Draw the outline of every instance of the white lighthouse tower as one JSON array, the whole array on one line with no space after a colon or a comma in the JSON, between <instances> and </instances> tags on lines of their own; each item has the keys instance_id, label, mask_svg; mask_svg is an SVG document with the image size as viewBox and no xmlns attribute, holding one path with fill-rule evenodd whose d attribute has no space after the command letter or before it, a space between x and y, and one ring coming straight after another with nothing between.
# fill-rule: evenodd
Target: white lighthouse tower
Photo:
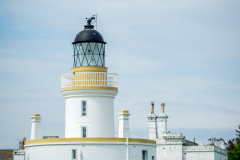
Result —
<instances>
[{"instance_id":1,"label":"white lighthouse tower","mask_svg":"<svg viewBox=\"0 0 240 160\"><path fill-rule=\"evenodd\" d=\"M61 91L66 100L65 109L65 138L84 137L115 137L114 126L114 99L118 92L117 83L117 75L108 73L108 69L105 65L105 43L101 34L97 31L93 29L95 27L90 23L94 17L87 19L87 25L84 26L84 30L78 33L73 43L74 53L74 57L73 68L71 68L71 73L62 75L62 87Z\"/></svg>"}]
</instances>

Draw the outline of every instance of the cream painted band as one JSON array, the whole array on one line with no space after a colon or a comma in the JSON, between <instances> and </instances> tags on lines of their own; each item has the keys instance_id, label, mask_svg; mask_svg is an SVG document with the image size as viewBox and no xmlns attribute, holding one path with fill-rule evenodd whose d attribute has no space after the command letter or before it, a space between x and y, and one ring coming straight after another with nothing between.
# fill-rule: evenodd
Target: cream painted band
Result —
<instances>
[{"instance_id":1,"label":"cream painted band","mask_svg":"<svg viewBox=\"0 0 240 160\"><path fill-rule=\"evenodd\" d=\"M83 66L79 67L75 67L71 68L72 72L107 72L108 68L107 67L97 66Z\"/></svg>"},{"instance_id":2,"label":"cream painted band","mask_svg":"<svg viewBox=\"0 0 240 160\"><path fill-rule=\"evenodd\" d=\"M44 143L51 143L68 142L126 142L127 140L127 138L53 138L51 139L37 139L25 141L25 145L33 144ZM143 139L128 138L128 142L131 143L143 143L156 144L156 141L153 140Z\"/></svg>"},{"instance_id":3,"label":"cream painted band","mask_svg":"<svg viewBox=\"0 0 240 160\"><path fill-rule=\"evenodd\" d=\"M36 113L32 115L32 117L39 116L41 115L37 113Z\"/></svg>"},{"instance_id":4,"label":"cream painted band","mask_svg":"<svg viewBox=\"0 0 240 160\"><path fill-rule=\"evenodd\" d=\"M62 87L61 92L72 90L83 90L90 89L105 90L110 90L117 91L118 93L118 88L113 87L101 86L77 86L75 87L69 87L63 88Z\"/></svg>"},{"instance_id":5,"label":"cream painted band","mask_svg":"<svg viewBox=\"0 0 240 160\"><path fill-rule=\"evenodd\" d=\"M80 97L108 97L115 98L115 96L116 96L118 92L113 90L102 90L98 89L100 90L92 89L81 89L83 90L79 89L81 90L73 90L63 91L62 94L67 100L67 98Z\"/></svg>"},{"instance_id":6,"label":"cream painted band","mask_svg":"<svg viewBox=\"0 0 240 160\"><path fill-rule=\"evenodd\" d=\"M125 109L124 109L119 112L121 113L129 113L129 111Z\"/></svg>"}]
</instances>

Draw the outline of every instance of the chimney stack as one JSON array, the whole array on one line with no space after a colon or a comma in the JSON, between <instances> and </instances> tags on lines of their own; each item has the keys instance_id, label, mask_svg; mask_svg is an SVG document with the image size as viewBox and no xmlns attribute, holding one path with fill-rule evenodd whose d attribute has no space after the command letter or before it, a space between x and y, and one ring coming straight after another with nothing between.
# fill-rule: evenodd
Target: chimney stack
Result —
<instances>
[{"instance_id":1,"label":"chimney stack","mask_svg":"<svg viewBox=\"0 0 240 160\"><path fill-rule=\"evenodd\" d=\"M32 123L31 134L31 140L34 139L42 139L43 137L42 138L41 125L41 118L43 117L39 116L41 115L36 113L32 115L31 119Z\"/></svg>"},{"instance_id":2,"label":"chimney stack","mask_svg":"<svg viewBox=\"0 0 240 160\"><path fill-rule=\"evenodd\" d=\"M167 119L168 117L165 113L165 105L163 102L161 105L161 113L158 117L158 137L161 137L167 134Z\"/></svg>"},{"instance_id":3,"label":"chimney stack","mask_svg":"<svg viewBox=\"0 0 240 160\"><path fill-rule=\"evenodd\" d=\"M162 103L161 106L161 113L164 114L165 110L164 112L165 107L165 103Z\"/></svg>"},{"instance_id":4,"label":"chimney stack","mask_svg":"<svg viewBox=\"0 0 240 160\"><path fill-rule=\"evenodd\" d=\"M118 136L119 138L130 137L129 126L129 115L130 115L128 110L123 109L123 110L120 111L120 113L118 113L119 117L119 127Z\"/></svg>"},{"instance_id":5,"label":"chimney stack","mask_svg":"<svg viewBox=\"0 0 240 160\"><path fill-rule=\"evenodd\" d=\"M152 100L151 105L151 114L154 114L154 102Z\"/></svg>"},{"instance_id":6,"label":"chimney stack","mask_svg":"<svg viewBox=\"0 0 240 160\"><path fill-rule=\"evenodd\" d=\"M157 120L157 116L155 115L154 114L154 103L152 100L151 105L151 114L147 117L148 119L148 139L155 140L157 137L157 123L156 125Z\"/></svg>"}]
</instances>

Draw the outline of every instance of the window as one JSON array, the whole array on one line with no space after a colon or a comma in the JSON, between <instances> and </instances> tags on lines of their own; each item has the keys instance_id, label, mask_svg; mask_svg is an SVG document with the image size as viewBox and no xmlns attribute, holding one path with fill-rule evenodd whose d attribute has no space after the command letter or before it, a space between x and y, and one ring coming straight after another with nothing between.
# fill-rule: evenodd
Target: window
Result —
<instances>
[{"instance_id":1,"label":"window","mask_svg":"<svg viewBox=\"0 0 240 160\"><path fill-rule=\"evenodd\" d=\"M73 66L75 67L80 66L105 66L105 45L104 43L90 42L85 42L81 43L77 43L73 44L74 52L74 62Z\"/></svg>"},{"instance_id":2,"label":"window","mask_svg":"<svg viewBox=\"0 0 240 160\"><path fill-rule=\"evenodd\" d=\"M72 151L72 159L76 159L76 150L74 148Z\"/></svg>"},{"instance_id":3,"label":"window","mask_svg":"<svg viewBox=\"0 0 240 160\"><path fill-rule=\"evenodd\" d=\"M82 127L82 137L86 137L86 127Z\"/></svg>"},{"instance_id":4,"label":"window","mask_svg":"<svg viewBox=\"0 0 240 160\"><path fill-rule=\"evenodd\" d=\"M82 116L86 116L86 101L82 101Z\"/></svg>"},{"instance_id":5,"label":"window","mask_svg":"<svg viewBox=\"0 0 240 160\"><path fill-rule=\"evenodd\" d=\"M147 160L147 152L148 151L144 150L142 152L142 160Z\"/></svg>"}]
</instances>

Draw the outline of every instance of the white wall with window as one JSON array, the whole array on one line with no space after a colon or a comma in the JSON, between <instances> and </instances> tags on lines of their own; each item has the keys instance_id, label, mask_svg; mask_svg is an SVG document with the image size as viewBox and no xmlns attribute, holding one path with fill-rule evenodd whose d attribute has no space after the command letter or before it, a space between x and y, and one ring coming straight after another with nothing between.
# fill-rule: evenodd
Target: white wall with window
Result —
<instances>
[{"instance_id":1,"label":"white wall with window","mask_svg":"<svg viewBox=\"0 0 240 160\"><path fill-rule=\"evenodd\" d=\"M77 157L76 153L76 149L73 149L72 152L72 160L76 160L76 155Z\"/></svg>"},{"instance_id":2,"label":"white wall with window","mask_svg":"<svg viewBox=\"0 0 240 160\"><path fill-rule=\"evenodd\" d=\"M82 101L82 106L81 104L82 110L82 116L87 116L87 110L86 101Z\"/></svg>"},{"instance_id":3,"label":"white wall with window","mask_svg":"<svg viewBox=\"0 0 240 160\"><path fill-rule=\"evenodd\" d=\"M142 150L142 160L148 160L148 154L147 150Z\"/></svg>"},{"instance_id":4,"label":"white wall with window","mask_svg":"<svg viewBox=\"0 0 240 160\"><path fill-rule=\"evenodd\" d=\"M45 160L51 160L55 159L60 160L91 160L95 159L114 160L127 160L127 151L126 142L92 142L94 143L89 142L83 143L85 142L70 142L72 143L66 142L67 143L60 142L62 143L50 143L30 145L26 145L26 154L29 154L29 160L39 160L37 159ZM152 157L156 155L156 149L154 144L134 143L129 143L128 159L131 160L135 157L135 160L142 160L143 156L143 150L145 153L144 160L152 160Z\"/></svg>"},{"instance_id":5,"label":"white wall with window","mask_svg":"<svg viewBox=\"0 0 240 160\"><path fill-rule=\"evenodd\" d=\"M114 98L117 93L116 91L108 90L75 90L69 91L62 92L66 99L65 124L65 138L78 137L82 137L82 127L86 127L87 131L87 137L115 137L114 124Z\"/></svg>"},{"instance_id":6,"label":"white wall with window","mask_svg":"<svg viewBox=\"0 0 240 160\"><path fill-rule=\"evenodd\" d=\"M82 135L83 139L85 137L87 137L87 128L86 127L82 127Z\"/></svg>"}]
</instances>

